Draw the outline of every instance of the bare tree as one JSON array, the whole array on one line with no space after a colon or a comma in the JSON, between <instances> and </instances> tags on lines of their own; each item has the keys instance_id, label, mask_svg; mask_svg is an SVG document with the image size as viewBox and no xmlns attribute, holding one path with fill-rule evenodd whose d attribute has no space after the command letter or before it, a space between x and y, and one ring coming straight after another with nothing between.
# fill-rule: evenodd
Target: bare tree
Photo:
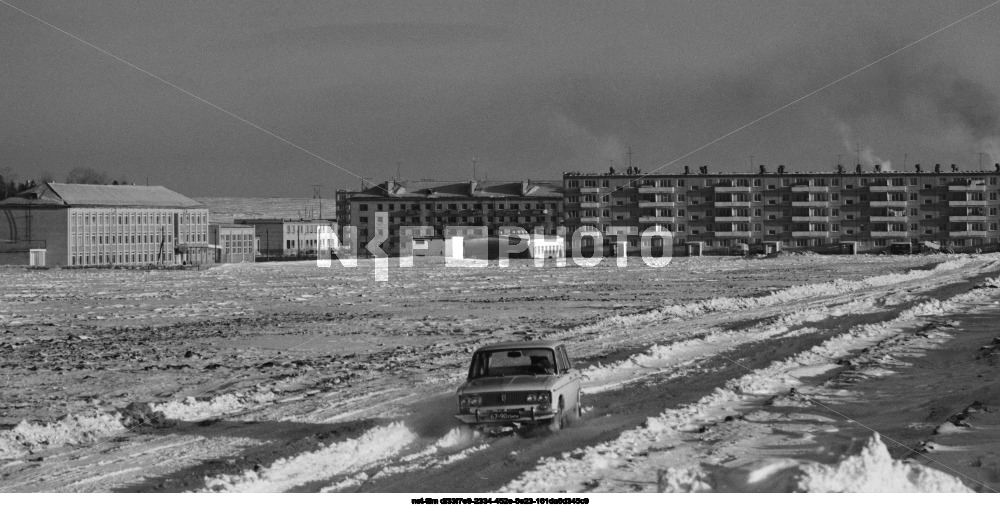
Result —
<instances>
[{"instance_id":1,"label":"bare tree","mask_svg":"<svg viewBox=\"0 0 1000 507\"><path fill-rule=\"evenodd\" d=\"M69 173L66 179L67 183L86 184L109 184L109 177L103 172L89 167L74 167Z\"/></svg>"}]
</instances>

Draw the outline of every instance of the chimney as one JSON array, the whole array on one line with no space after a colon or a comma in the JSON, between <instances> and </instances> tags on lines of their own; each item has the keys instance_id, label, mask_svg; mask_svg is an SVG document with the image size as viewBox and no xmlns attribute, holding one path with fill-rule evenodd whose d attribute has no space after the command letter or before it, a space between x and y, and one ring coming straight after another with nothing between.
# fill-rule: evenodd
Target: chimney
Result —
<instances>
[{"instance_id":1,"label":"chimney","mask_svg":"<svg viewBox=\"0 0 1000 507\"><path fill-rule=\"evenodd\" d=\"M615 174L615 170L613 166L612 166L610 167L609 168L609 175L613 175Z\"/></svg>"},{"instance_id":2,"label":"chimney","mask_svg":"<svg viewBox=\"0 0 1000 507\"><path fill-rule=\"evenodd\" d=\"M862 172L862 166L859 164L857 164L856 167L856 172L857 174L861 174Z\"/></svg>"},{"instance_id":3,"label":"chimney","mask_svg":"<svg viewBox=\"0 0 1000 507\"><path fill-rule=\"evenodd\" d=\"M703 175L707 175L708 173L708 166L700 166L699 169L701 174Z\"/></svg>"},{"instance_id":4,"label":"chimney","mask_svg":"<svg viewBox=\"0 0 1000 507\"><path fill-rule=\"evenodd\" d=\"M837 172L838 174L842 174L844 173L844 169L843 165L839 164L837 166Z\"/></svg>"},{"instance_id":5,"label":"chimney","mask_svg":"<svg viewBox=\"0 0 1000 507\"><path fill-rule=\"evenodd\" d=\"M958 172L958 168L956 164L951 164L952 173L953 172Z\"/></svg>"},{"instance_id":6,"label":"chimney","mask_svg":"<svg viewBox=\"0 0 1000 507\"><path fill-rule=\"evenodd\" d=\"M689 166L684 166L684 173L685 175L689 175L690 174L690 170Z\"/></svg>"},{"instance_id":7,"label":"chimney","mask_svg":"<svg viewBox=\"0 0 1000 507\"><path fill-rule=\"evenodd\" d=\"M638 175L639 173L640 175L640 170L638 166L635 166L634 169L634 174Z\"/></svg>"},{"instance_id":8,"label":"chimney","mask_svg":"<svg viewBox=\"0 0 1000 507\"><path fill-rule=\"evenodd\" d=\"M935 164L935 165L934 169L935 173L940 173L940 164Z\"/></svg>"},{"instance_id":9,"label":"chimney","mask_svg":"<svg viewBox=\"0 0 1000 507\"><path fill-rule=\"evenodd\" d=\"M760 174L766 174L766 167L765 165L761 165L760 164L759 169Z\"/></svg>"},{"instance_id":10,"label":"chimney","mask_svg":"<svg viewBox=\"0 0 1000 507\"><path fill-rule=\"evenodd\" d=\"M778 174L784 174L785 168L785 166L783 165L779 165L777 169Z\"/></svg>"},{"instance_id":11,"label":"chimney","mask_svg":"<svg viewBox=\"0 0 1000 507\"><path fill-rule=\"evenodd\" d=\"M477 189L478 183L477 181L470 181L469 184L469 195L471 196L475 196L475 193Z\"/></svg>"},{"instance_id":12,"label":"chimney","mask_svg":"<svg viewBox=\"0 0 1000 507\"><path fill-rule=\"evenodd\" d=\"M996 163L995 166L996 171L999 173L1000 173L1000 163Z\"/></svg>"},{"instance_id":13,"label":"chimney","mask_svg":"<svg viewBox=\"0 0 1000 507\"><path fill-rule=\"evenodd\" d=\"M921 173L922 171L920 164L915 164L915 169L917 173Z\"/></svg>"},{"instance_id":14,"label":"chimney","mask_svg":"<svg viewBox=\"0 0 1000 507\"><path fill-rule=\"evenodd\" d=\"M882 169L880 164L876 164L874 167L874 171L875 173L879 173L883 172L880 170Z\"/></svg>"}]
</instances>

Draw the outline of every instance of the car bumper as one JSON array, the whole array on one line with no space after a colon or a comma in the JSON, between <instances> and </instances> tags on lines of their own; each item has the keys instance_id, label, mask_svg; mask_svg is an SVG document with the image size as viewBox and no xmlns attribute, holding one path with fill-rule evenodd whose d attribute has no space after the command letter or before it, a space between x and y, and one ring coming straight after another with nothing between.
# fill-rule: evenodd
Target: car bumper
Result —
<instances>
[{"instance_id":1,"label":"car bumper","mask_svg":"<svg viewBox=\"0 0 1000 507\"><path fill-rule=\"evenodd\" d=\"M468 424L502 424L516 422L533 422L551 419L557 414L553 409L540 409L536 407L519 408L511 407L485 407L454 415L462 422Z\"/></svg>"}]
</instances>

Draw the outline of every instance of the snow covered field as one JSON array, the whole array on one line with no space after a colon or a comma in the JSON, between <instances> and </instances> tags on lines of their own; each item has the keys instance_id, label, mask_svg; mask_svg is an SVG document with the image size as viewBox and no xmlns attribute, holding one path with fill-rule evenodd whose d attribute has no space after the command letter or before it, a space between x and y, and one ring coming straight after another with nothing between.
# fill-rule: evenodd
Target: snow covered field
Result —
<instances>
[{"instance_id":1,"label":"snow covered field","mask_svg":"<svg viewBox=\"0 0 1000 507\"><path fill-rule=\"evenodd\" d=\"M374 280L374 266L318 268L312 263L229 265L204 271L0 270L0 491L510 491L992 491L1000 488L1000 393L996 372L1000 351L1000 255L977 256L851 257L790 256L773 259L681 258L665 267L603 265L596 268L530 266L449 269L430 261L408 269L392 269L388 283ZM544 338L564 339L586 375L583 421L558 433L505 431L470 435L457 429L453 392L464 376L470 351L486 343Z\"/></svg>"}]
</instances>

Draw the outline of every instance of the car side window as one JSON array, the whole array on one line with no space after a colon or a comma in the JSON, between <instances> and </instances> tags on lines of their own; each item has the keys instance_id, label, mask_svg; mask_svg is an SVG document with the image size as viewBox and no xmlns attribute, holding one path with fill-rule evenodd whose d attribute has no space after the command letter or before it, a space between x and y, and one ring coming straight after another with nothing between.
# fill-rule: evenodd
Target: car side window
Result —
<instances>
[{"instance_id":1,"label":"car side window","mask_svg":"<svg viewBox=\"0 0 1000 507\"><path fill-rule=\"evenodd\" d=\"M573 367L569 359L568 354L564 347L559 347L560 363L561 361L560 368L561 372L567 371Z\"/></svg>"}]
</instances>

